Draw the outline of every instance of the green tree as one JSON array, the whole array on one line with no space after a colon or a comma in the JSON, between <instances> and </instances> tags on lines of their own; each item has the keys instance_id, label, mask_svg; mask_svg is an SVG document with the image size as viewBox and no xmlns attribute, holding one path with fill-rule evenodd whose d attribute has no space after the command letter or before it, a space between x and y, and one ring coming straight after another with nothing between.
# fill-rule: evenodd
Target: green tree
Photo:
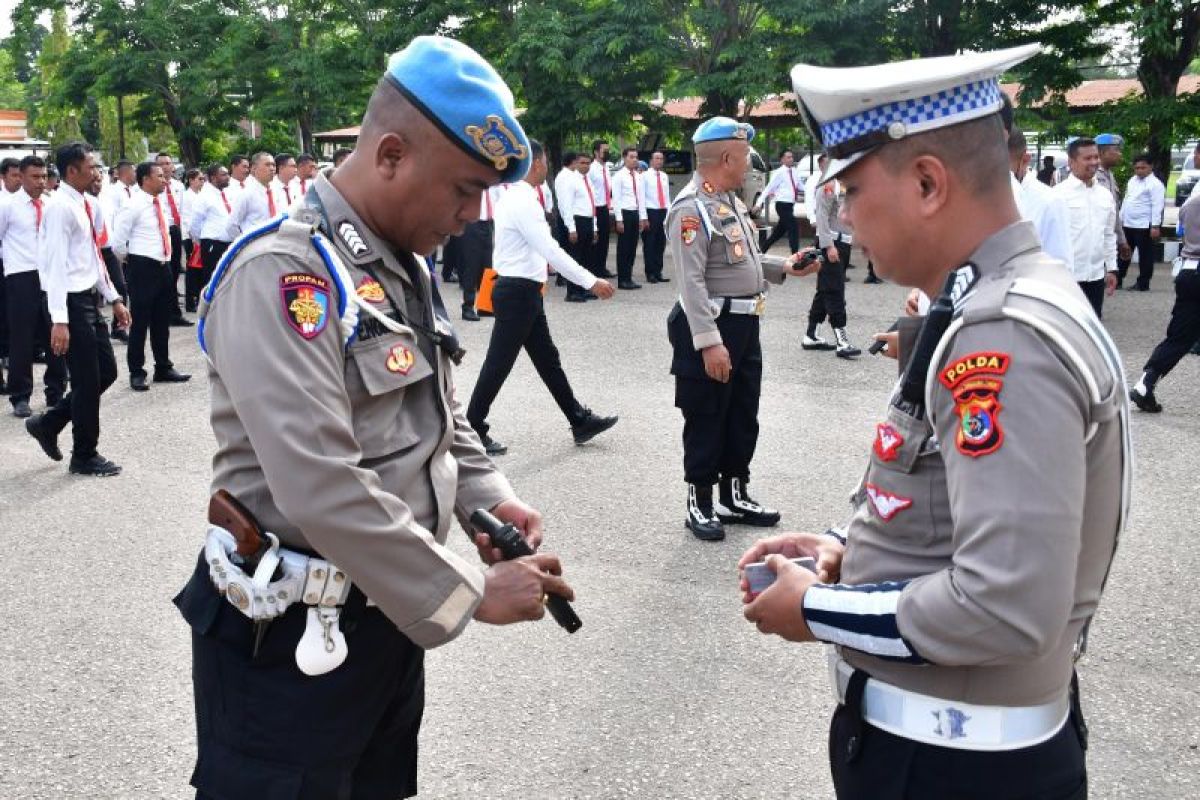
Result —
<instances>
[{"instance_id":1,"label":"green tree","mask_svg":"<svg viewBox=\"0 0 1200 800\"><path fill-rule=\"evenodd\" d=\"M25 85L17 79L13 65L13 59L11 53L7 50L0 50L0 108L15 109L24 108L25 100Z\"/></svg>"}]
</instances>

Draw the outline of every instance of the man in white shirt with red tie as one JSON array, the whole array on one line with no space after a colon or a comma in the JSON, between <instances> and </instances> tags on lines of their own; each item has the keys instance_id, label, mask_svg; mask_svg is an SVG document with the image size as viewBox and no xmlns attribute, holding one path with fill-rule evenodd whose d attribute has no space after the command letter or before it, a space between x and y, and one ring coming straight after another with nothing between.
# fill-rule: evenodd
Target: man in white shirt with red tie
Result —
<instances>
[{"instance_id":1,"label":"man in white shirt with red tie","mask_svg":"<svg viewBox=\"0 0 1200 800\"><path fill-rule=\"evenodd\" d=\"M302 153L296 159L297 174L292 181L292 190L294 202L303 198L307 193L308 189L316 179L318 171L318 163L313 155L309 153Z\"/></svg>"},{"instance_id":2,"label":"man in white shirt with red tie","mask_svg":"<svg viewBox=\"0 0 1200 800\"><path fill-rule=\"evenodd\" d=\"M207 182L192 205L191 226L193 239L199 243L202 268L199 276L190 283L187 300L188 305L193 308L198 304L199 294L210 278L221 257L228 248L233 238L229 232L229 221L232 211L233 196L230 187L231 178L228 170L221 163L213 163L206 170Z\"/></svg>"},{"instance_id":3,"label":"man in white shirt with red tie","mask_svg":"<svg viewBox=\"0 0 1200 800\"><path fill-rule=\"evenodd\" d=\"M607 161L610 148L606 140L595 140L592 145L592 156L587 175L594 203L596 231L596 240L593 250L593 257L590 268L597 277L610 278L617 277L607 269L611 221L613 213L611 181Z\"/></svg>"},{"instance_id":4,"label":"man in white shirt with red tie","mask_svg":"<svg viewBox=\"0 0 1200 800\"><path fill-rule=\"evenodd\" d=\"M185 232L188 227L183 216L182 204L185 187L175 176L176 165L170 153L161 152L156 155L155 162L162 170L164 180L163 185L162 200L166 214L172 246L171 259L171 266L176 288L184 270L184 246ZM178 288L172 302L171 325L188 328L193 324L184 317L178 301Z\"/></svg>"},{"instance_id":5,"label":"man in white shirt with red tie","mask_svg":"<svg viewBox=\"0 0 1200 800\"><path fill-rule=\"evenodd\" d=\"M155 363L154 382L182 383L191 377L176 370L169 357L169 330L173 308L177 308L176 284L171 265L172 245L164 193L165 180L161 166L152 162L144 162L136 167L136 179L141 190L119 211L111 238L115 253L126 260L126 275L133 317L127 349L127 359L131 388L136 391L149 390L145 368L145 342L148 331Z\"/></svg>"},{"instance_id":6,"label":"man in white shirt with red tie","mask_svg":"<svg viewBox=\"0 0 1200 800\"><path fill-rule=\"evenodd\" d=\"M544 181L548 168L542 144L530 138L531 167L524 179L512 184L496 205L494 270L498 273L493 293L495 321L484 361L466 412L467 420L478 434L489 455L500 455L508 448L489 436L488 412L523 348L526 352L569 424L576 444L582 444L616 424L617 416L601 417L579 403L562 368L559 353L549 332L542 295L548 276L548 263L570 280L606 299L613 297L613 286L589 273L555 242L534 188Z\"/></svg>"},{"instance_id":7,"label":"man in white shirt with red tie","mask_svg":"<svg viewBox=\"0 0 1200 800\"><path fill-rule=\"evenodd\" d=\"M756 211L762 208L773 198L777 217L776 225L767 237L762 239L760 249L764 254L776 242L786 235L789 245L789 252L793 253L799 251L799 231L794 212L804 200L802 179L797 175L794 153L788 148L780 153L780 165L772 175L764 193L756 207Z\"/></svg>"},{"instance_id":8,"label":"man in white shirt with red tie","mask_svg":"<svg viewBox=\"0 0 1200 800\"><path fill-rule=\"evenodd\" d=\"M295 188L295 182L298 172L295 158L289 153L277 153L275 157L276 176L272 181L271 185L277 198L282 198L281 211L285 211L293 206L298 201L299 196Z\"/></svg>"},{"instance_id":9,"label":"man in white shirt with red tie","mask_svg":"<svg viewBox=\"0 0 1200 800\"><path fill-rule=\"evenodd\" d=\"M562 169L555 178L554 187L560 217L565 233L564 249L591 274L596 275L593 267L594 247L597 238L595 228L595 207L587 174L590 160L586 155L569 151L564 154ZM566 302L584 302L596 296L580 285L570 281L565 275L559 275L567 285Z\"/></svg>"},{"instance_id":10,"label":"man in white shirt with red tie","mask_svg":"<svg viewBox=\"0 0 1200 800\"><path fill-rule=\"evenodd\" d=\"M614 174L611 181L612 191L612 202L618 235L617 256L618 288L624 290L640 289L641 285L633 281L632 272L640 233L648 228L648 221L645 200L645 192L642 186L642 174L638 172L638 154L636 148L627 147L622 150L622 168Z\"/></svg>"},{"instance_id":11,"label":"man in white shirt with red tie","mask_svg":"<svg viewBox=\"0 0 1200 800\"><path fill-rule=\"evenodd\" d=\"M31 417L30 401L33 389L33 358L37 345L48 346L50 323L38 272L38 240L44 216L44 190L47 172L46 162L38 156L27 156L20 161L21 189L0 201L0 255L4 263L4 283L9 336L9 398L16 418ZM61 357L48 354L44 382L47 408L53 407L65 393L66 375L65 363Z\"/></svg>"},{"instance_id":12,"label":"man in white shirt with red tie","mask_svg":"<svg viewBox=\"0 0 1200 800\"><path fill-rule=\"evenodd\" d=\"M116 365L106 323L99 309L102 300L112 304L114 317L121 328L130 325L130 314L110 280L97 244L92 201L85 194L97 171L93 149L85 143L73 143L57 148L55 159L62 182L54 197L46 203L40 238L39 272L47 298L52 325L50 340L52 353L67 358L71 381L70 392L51 409L26 420L26 429L50 459L61 461L63 456L56 439L67 424L72 424L73 448L69 468L71 473L103 477L119 474L121 468L98 453L100 396L116 380Z\"/></svg>"},{"instance_id":13,"label":"man in white shirt with red tie","mask_svg":"<svg viewBox=\"0 0 1200 800\"><path fill-rule=\"evenodd\" d=\"M250 231L275 218L285 210L282 197L277 197L272 182L275 175L275 160L271 153L259 152L251 158L250 176L245 182L245 189L237 194L228 223L228 233L231 241L241 234Z\"/></svg>"},{"instance_id":14,"label":"man in white shirt with red tie","mask_svg":"<svg viewBox=\"0 0 1200 800\"><path fill-rule=\"evenodd\" d=\"M664 163L664 153L655 151L651 156L648 169L642 174L642 185L648 224L642 235L644 260L647 282L652 283L664 283L670 280L663 275L663 258L666 244L665 227L666 216L671 204L671 196L668 176L662 171Z\"/></svg>"}]
</instances>

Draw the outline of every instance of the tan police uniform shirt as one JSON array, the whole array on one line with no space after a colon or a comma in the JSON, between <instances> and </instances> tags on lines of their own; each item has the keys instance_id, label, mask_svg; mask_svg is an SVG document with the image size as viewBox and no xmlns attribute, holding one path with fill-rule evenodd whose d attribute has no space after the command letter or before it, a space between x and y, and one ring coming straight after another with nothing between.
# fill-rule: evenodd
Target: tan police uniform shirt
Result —
<instances>
[{"instance_id":1,"label":"tan police uniform shirt","mask_svg":"<svg viewBox=\"0 0 1200 800\"><path fill-rule=\"evenodd\" d=\"M960 307L963 322L930 372L928 420L891 404L877 427L868 471L854 497L841 576L843 585L909 581L899 594L895 621L904 640L927 664L904 663L843 646L838 651L851 664L888 683L928 695L977 704L1019 706L1049 702L1062 696L1072 674L1074 646L1086 621L1095 613L1114 551L1122 510L1122 469L1130 455L1123 443L1124 386L1091 338L1057 306L1007 291L1014 278L1036 279L1069 294L1081 310L1087 303L1066 271L1042 253L1032 224L1020 221L984 241L971 258L982 276ZM1047 321L1063 332L1063 343L1054 343L1027 324L1002 315L1001 306ZM1095 402L1064 346L1079 354L1098 382L1103 401Z\"/></svg>"},{"instance_id":2,"label":"tan police uniform shirt","mask_svg":"<svg viewBox=\"0 0 1200 800\"><path fill-rule=\"evenodd\" d=\"M732 192L718 192L698 172L672 203L666 222L669 247L680 283L680 302L687 317L695 350L723 343L716 322L721 307L712 303L727 297L750 297L766 291L767 282L781 284L786 277L784 257L764 255L759 251L755 227L744 203Z\"/></svg>"},{"instance_id":3,"label":"tan police uniform shirt","mask_svg":"<svg viewBox=\"0 0 1200 800\"><path fill-rule=\"evenodd\" d=\"M460 557L445 546L452 519L513 497L508 481L494 468L460 410L449 360L428 338L411 330L397 335L362 313L354 340L347 348L338 315L338 288L304 227L285 224L285 229L249 243L231 264L202 313L212 395L211 420L217 443L212 488L228 490L251 510L266 529L277 534L285 546L315 551L344 569L365 594L415 643L428 649L453 639L471 618L483 594L484 578L480 564ZM429 272L410 254L397 252L370 231L323 174L315 185L328 214L331 237L355 284L348 289L394 318L384 292L394 299L407 318L435 325ZM323 294L328 305L323 322L318 309ZM363 267L372 264L378 283Z\"/></svg>"}]
</instances>

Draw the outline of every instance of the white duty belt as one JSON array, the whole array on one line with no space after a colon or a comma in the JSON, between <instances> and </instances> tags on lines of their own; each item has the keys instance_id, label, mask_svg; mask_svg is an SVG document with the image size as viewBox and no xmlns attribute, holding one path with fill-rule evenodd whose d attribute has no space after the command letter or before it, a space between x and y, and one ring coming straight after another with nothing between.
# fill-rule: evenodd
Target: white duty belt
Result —
<instances>
[{"instance_id":1,"label":"white duty belt","mask_svg":"<svg viewBox=\"0 0 1200 800\"><path fill-rule=\"evenodd\" d=\"M1197 270L1200 266L1200 259L1192 258L1187 258L1180 256L1173 260L1173 266L1172 273L1173 277L1184 271Z\"/></svg>"},{"instance_id":2,"label":"white duty belt","mask_svg":"<svg viewBox=\"0 0 1200 800\"><path fill-rule=\"evenodd\" d=\"M1066 723L1070 710L1068 693L1065 689L1059 698L1047 704L1021 707L976 705L929 696L906 690L869 677L865 685L862 701L862 718L876 727L903 738L936 746L975 751L1008 751L1032 746L1052 738ZM847 686L854 669L830 648L829 662L832 682L839 703L844 703Z\"/></svg>"},{"instance_id":3,"label":"white duty belt","mask_svg":"<svg viewBox=\"0 0 1200 800\"><path fill-rule=\"evenodd\" d=\"M346 573L331 562L282 548L276 534L265 532L271 544L252 574L247 574L232 558L236 552L236 540L226 529L210 524L207 535L204 554L212 583L228 602L254 622L264 623L283 615L292 604L300 602L309 607L305 631L296 649L296 660L299 668L308 675L319 675L334 670L345 660L348 650L340 625L341 608L350 594L351 581ZM270 580L277 570L281 573L278 579Z\"/></svg>"},{"instance_id":4,"label":"white duty belt","mask_svg":"<svg viewBox=\"0 0 1200 800\"><path fill-rule=\"evenodd\" d=\"M852 244L853 240L853 235L850 233L834 233L834 241L848 244Z\"/></svg>"},{"instance_id":5,"label":"white duty belt","mask_svg":"<svg viewBox=\"0 0 1200 800\"><path fill-rule=\"evenodd\" d=\"M710 299L709 304L714 314L719 316L723 312L731 314L761 316L765 313L766 294L759 294L749 298L722 298Z\"/></svg>"}]
</instances>

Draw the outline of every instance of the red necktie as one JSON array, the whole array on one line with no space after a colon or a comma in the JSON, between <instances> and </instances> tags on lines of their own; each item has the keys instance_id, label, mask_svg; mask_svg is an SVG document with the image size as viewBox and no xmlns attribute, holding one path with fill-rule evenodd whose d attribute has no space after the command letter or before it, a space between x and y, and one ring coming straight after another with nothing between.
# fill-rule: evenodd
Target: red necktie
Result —
<instances>
[{"instance_id":1,"label":"red necktie","mask_svg":"<svg viewBox=\"0 0 1200 800\"><path fill-rule=\"evenodd\" d=\"M606 203L611 210L611 188L608 177L606 166L602 164L602 174L604 186L605 187Z\"/></svg>"},{"instance_id":2,"label":"red necktie","mask_svg":"<svg viewBox=\"0 0 1200 800\"><path fill-rule=\"evenodd\" d=\"M785 168L788 170L788 174L792 184L794 201L799 202L799 194L794 174L790 168Z\"/></svg>"},{"instance_id":3,"label":"red necktie","mask_svg":"<svg viewBox=\"0 0 1200 800\"><path fill-rule=\"evenodd\" d=\"M486 208L486 220L493 220L493 205L490 196L490 192L485 190L484 197Z\"/></svg>"},{"instance_id":4,"label":"red necktie","mask_svg":"<svg viewBox=\"0 0 1200 800\"><path fill-rule=\"evenodd\" d=\"M159 197L156 194L153 199L153 203L160 232L162 239L164 259L170 259L171 247L169 234Z\"/></svg>"},{"instance_id":5,"label":"red necktie","mask_svg":"<svg viewBox=\"0 0 1200 800\"><path fill-rule=\"evenodd\" d=\"M108 274L106 265L101 252L101 242L100 238L97 234L95 227L94 219L90 204L85 196L83 199L86 213L88 219L95 250L97 256L100 274L106 286L111 288L112 284ZM105 228L105 242L107 239L107 231Z\"/></svg>"},{"instance_id":6,"label":"red necktie","mask_svg":"<svg viewBox=\"0 0 1200 800\"><path fill-rule=\"evenodd\" d=\"M537 190L539 201L544 211L546 211L546 204L543 189L541 185L537 186Z\"/></svg>"},{"instance_id":7,"label":"red necktie","mask_svg":"<svg viewBox=\"0 0 1200 800\"><path fill-rule=\"evenodd\" d=\"M270 187L265 187L267 196L269 216L272 218L276 215L276 210L273 192Z\"/></svg>"},{"instance_id":8,"label":"red necktie","mask_svg":"<svg viewBox=\"0 0 1200 800\"><path fill-rule=\"evenodd\" d=\"M629 171L635 203L635 211L638 204L638 195L637 184L638 182L636 173L632 168Z\"/></svg>"},{"instance_id":9,"label":"red necktie","mask_svg":"<svg viewBox=\"0 0 1200 800\"><path fill-rule=\"evenodd\" d=\"M300 187L302 196L306 195L307 191L306 186L306 179L300 179Z\"/></svg>"},{"instance_id":10,"label":"red necktie","mask_svg":"<svg viewBox=\"0 0 1200 800\"><path fill-rule=\"evenodd\" d=\"M232 211L230 204L226 197L224 190L219 190L220 195L227 213L231 213Z\"/></svg>"},{"instance_id":11,"label":"red necktie","mask_svg":"<svg viewBox=\"0 0 1200 800\"><path fill-rule=\"evenodd\" d=\"M594 220L595 217L595 209L594 194L591 188L590 181L587 175L582 175L583 180L589 197L589 207L591 210L591 215Z\"/></svg>"},{"instance_id":12,"label":"red necktie","mask_svg":"<svg viewBox=\"0 0 1200 800\"><path fill-rule=\"evenodd\" d=\"M292 203L290 195L290 190L286 185L282 187L285 194L286 201L288 206L290 207Z\"/></svg>"},{"instance_id":13,"label":"red necktie","mask_svg":"<svg viewBox=\"0 0 1200 800\"><path fill-rule=\"evenodd\" d=\"M131 191L130 189L127 185L125 188L124 186L127 196L127 198L131 197Z\"/></svg>"},{"instance_id":14,"label":"red necktie","mask_svg":"<svg viewBox=\"0 0 1200 800\"><path fill-rule=\"evenodd\" d=\"M35 209L36 217L36 230L40 231L40 227L42 220L42 203L40 198L31 198L31 201Z\"/></svg>"},{"instance_id":15,"label":"red necktie","mask_svg":"<svg viewBox=\"0 0 1200 800\"><path fill-rule=\"evenodd\" d=\"M657 197L660 208L664 209L666 208L665 195L662 179L662 173L657 171L656 170L657 180Z\"/></svg>"},{"instance_id":16,"label":"red necktie","mask_svg":"<svg viewBox=\"0 0 1200 800\"><path fill-rule=\"evenodd\" d=\"M167 182L165 188L168 204L172 214L173 224L178 227L181 223L181 220L179 211L170 188L169 182Z\"/></svg>"}]
</instances>

